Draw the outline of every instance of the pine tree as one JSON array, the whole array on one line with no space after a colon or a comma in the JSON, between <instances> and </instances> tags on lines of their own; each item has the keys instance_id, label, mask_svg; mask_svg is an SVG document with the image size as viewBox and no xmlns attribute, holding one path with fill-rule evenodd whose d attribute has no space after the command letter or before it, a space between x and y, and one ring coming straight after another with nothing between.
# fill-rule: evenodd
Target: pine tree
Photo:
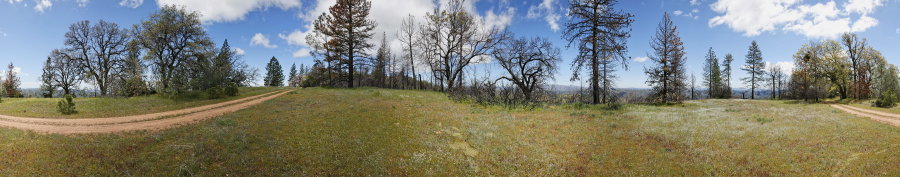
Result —
<instances>
[{"instance_id":1,"label":"pine tree","mask_svg":"<svg viewBox=\"0 0 900 177\"><path fill-rule=\"evenodd\" d=\"M722 64L722 70L721 75L722 73L723 87L723 94L724 98L731 98L733 91L732 93L731 79L732 81L731 72L732 71L731 64L733 63L734 59L732 54L726 54L724 60Z\"/></svg>"},{"instance_id":2,"label":"pine tree","mask_svg":"<svg viewBox=\"0 0 900 177\"><path fill-rule=\"evenodd\" d=\"M15 70L15 66L11 62L8 66L7 72L6 73L6 77L3 82L3 88L5 91L7 97L20 97L21 95L20 88L19 88L21 81L20 83L20 79L17 75L17 73Z\"/></svg>"},{"instance_id":3,"label":"pine tree","mask_svg":"<svg viewBox=\"0 0 900 177\"><path fill-rule=\"evenodd\" d=\"M297 74L296 63L292 64L291 68L290 68L288 77L289 87L296 87L298 86L298 82L297 80L299 76Z\"/></svg>"},{"instance_id":4,"label":"pine tree","mask_svg":"<svg viewBox=\"0 0 900 177\"><path fill-rule=\"evenodd\" d=\"M43 72L41 76L41 80L42 84L40 88L41 92L41 95L45 98L49 98L53 97L56 87L53 83L55 75L53 73L52 69L53 65L50 57L48 57L43 67Z\"/></svg>"},{"instance_id":5,"label":"pine tree","mask_svg":"<svg viewBox=\"0 0 900 177\"><path fill-rule=\"evenodd\" d=\"M683 43L681 39L678 35L677 28L671 20L670 16L666 13L659 25L655 36L651 41L651 47L655 50L655 55L650 58L656 66L645 69L645 73L648 74L648 79L647 84L652 86L651 98L653 102L660 103L680 103L684 98L683 93L686 88L685 62L686 58L684 58L685 54Z\"/></svg>"},{"instance_id":6,"label":"pine tree","mask_svg":"<svg viewBox=\"0 0 900 177\"><path fill-rule=\"evenodd\" d=\"M615 0L571 0L569 12L572 21L565 26L564 37L569 43L569 47L574 44L579 50L579 54L573 62L573 80L577 80L582 69L587 66L590 71L590 81L592 100L592 104L611 103L611 90L613 86L612 82L616 65L620 65L627 70L628 58L624 56L627 52L627 40L630 36L631 24L634 20L634 14L614 10L613 6L618 2Z\"/></svg>"},{"instance_id":7,"label":"pine tree","mask_svg":"<svg viewBox=\"0 0 900 177\"><path fill-rule=\"evenodd\" d=\"M725 97L722 90L724 89L722 78L721 70L719 68L718 58L717 58L715 53L711 47L706 55L706 58L704 70L704 83L708 89L708 93L710 98L723 98Z\"/></svg>"},{"instance_id":8,"label":"pine tree","mask_svg":"<svg viewBox=\"0 0 900 177\"><path fill-rule=\"evenodd\" d=\"M325 43L325 47L328 52L335 53L336 60L340 61L338 67L342 70L346 70L347 74L347 83L350 88L354 87L354 79L358 60L362 59L367 57L367 51L374 46L368 40L373 36L372 32L376 26L374 21L368 18L371 6L371 2L366 0L337 0L336 4L330 7L328 13L323 13L323 23L316 23L314 29L329 37L329 41Z\"/></svg>"},{"instance_id":9,"label":"pine tree","mask_svg":"<svg viewBox=\"0 0 900 177\"><path fill-rule=\"evenodd\" d=\"M762 55L758 45L756 41L752 41L750 48L746 57L746 63L742 69L750 75L742 80L751 88L750 97L751 99L755 99L756 92L754 91L762 84L760 84L765 78L765 64L763 61Z\"/></svg>"},{"instance_id":10,"label":"pine tree","mask_svg":"<svg viewBox=\"0 0 900 177\"><path fill-rule=\"evenodd\" d=\"M377 49L376 55L373 62L374 66L373 75L375 78L376 86L381 87L385 87L387 72L388 63L392 54L391 53L387 42L386 35L383 35L381 42L381 46Z\"/></svg>"},{"instance_id":11,"label":"pine tree","mask_svg":"<svg viewBox=\"0 0 900 177\"><path fill-rule=\"evenodd\" d=\"M277 59L273 56L270 60L270 61L266 67L266 69L267 73L265 78L264 79L264 84L265 86L274 87L279 87L283 85L284 75L283 77L283 72L282 68Z\"/></svg>"}]
</instances>

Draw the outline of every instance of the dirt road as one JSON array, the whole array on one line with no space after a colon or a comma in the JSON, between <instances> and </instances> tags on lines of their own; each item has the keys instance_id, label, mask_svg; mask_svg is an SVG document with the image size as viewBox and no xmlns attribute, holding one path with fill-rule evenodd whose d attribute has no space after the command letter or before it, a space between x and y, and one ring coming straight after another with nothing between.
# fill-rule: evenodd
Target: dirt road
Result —
<instances>
[{"instance_id":1,"label":"dirt road","mask_svg":"<svg viewBox=\"0 0 900 177\"><path fill-rule=\"evenodd\" d=\"M859 108L847 105L831 104L830 106L858 116L867 117L874 120L895 126L900 126L900 114L895 114L878 111L871 110Z\"/></svg>"},{"instance_id":2,"label":"dirt road","mask_svg":"<svg viewBox=\"0 0 900 177\"><path fill-rule=\"evenodd\" d=\"M34 131L44 133L71 134L109 133L148 130L161 130L212 118L247 108L278 97L290 91L277 91L221 103L179 110L157 113L141 115L110 118L70 119L29 118L0 115L0 126Z\"/></svg>"}]
</instances>

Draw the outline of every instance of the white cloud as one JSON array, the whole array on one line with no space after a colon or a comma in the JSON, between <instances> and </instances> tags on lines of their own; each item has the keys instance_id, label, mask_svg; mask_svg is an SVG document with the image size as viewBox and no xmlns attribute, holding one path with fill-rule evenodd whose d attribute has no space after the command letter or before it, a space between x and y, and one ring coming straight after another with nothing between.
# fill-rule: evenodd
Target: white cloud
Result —
<instances>
[{"instance_id":1,"label":"white cloud","mask_svg":"<svg viewBox=\"0 0 900 177\"><path fill-rule=\"evenodd\" d=\"M90 0L76 0L76 4L77 3L79 7L86 7Z\"/></svg>"},{"instance_id":2,"label":"white cloud","mask_svg":"<svg viewBox=\"0 0 900 177\"><path fill-rule=\"evenodd\" d=\"M634 61L639 62L644 62L650 59L648 58L650 57L637 57L633 58Z\"/></svg>"},{"instance_id":3,"label":"white cloud","mask_svg":"<svg viewBox=\"0 0 900 177\"><path fill-rule=\"evenodd\" d=\"M896 31L897 34L900 34L900 28L897 28ZM4 35L5 37L5 32Z\"/></svg>"},{"instance_id":4,"label":"white cloud","mask_svg":"<svg viewBox=\"0 0 900 177\"><path fill-rule=\"evenodd\" d=\"M300 46L309 47L309 46L306 42L305 37L307 36L308 32L304 32L299 30L296 30L286 35L284 34L278 34L278 37L284 40L290 45Z\"/></svg>"},{"instance_id":5,"label":"white cloud","mask_svg":"<svg viewBox=\"0 0 900 177\"><path fill-rule=\"evenodd\" d=\"M848 13L858 13L863 15L867 15L872 12L878 7L883 5L883 0L850 0L846 3L845 4L845 8Z\"/></svg>"},{"instance_id":6,"label":"white cloud","mask_svg":"<svg viewBox=\"0 0 900 177\"><path fill-rule=\"evenodd\" d=\"M288 34L278 34L278 37L284 40L289 44L287 45L297 46L301 48L294 52L292 56L296 58L307 57L305 56L310 56L309 52L311 51L309 46L306 41L305 38L310 31L306 31L306 32L298 30L294 30L294 31Z\"/></svg>"},{"instance_id":7,"label":"white cloud","mask_svg":"<svg viewBox=\"0 0 900 177\"><path fill-rule=\"evenodd\" d=\"M493 10L489 10L483 18L483 22L487 28L495 28L502 29L510 25L512 21L512 19L515 14L515 8L509 8L504 12L499 13L501 14L495 14Z\"/></svg>"},{"instance_id":8,"label":"white cloud","mask_svg":"<svg viewBox=\"0 0 900 177\"><path fill-rule=\"evenodd\" d=\"M233 50L235 53L235 54L240 55L245 55L246 53L243 49L235 47Z\"/></svg>"},{"instance_id":9,"label":"white cloud","mask_svg":"<svg viewBox=\"0 0 900 177\"><path fill-rule=\"evenodd\" d=\"M38 0L40 1L36 1L36 5L34 7L35 11L37 11L41 13L45 12L45 10L53 6L52 2L49 0Z\"/></svg>"},{"instance_id":10,"label":"white cloud","mask_svg":"<svg viewBox=\"0 0 900 177\"><path fill-rule=\"evenodd\" d=\"M556 11L558 5L557 5L555 0L543 0L540 4L536 5L530 7L527 14L527 18L531 19L535 19L541 17L545 18L544 19L553 31L557 31L560 29L558 20L562 17Z\"/></svg>"},{"instance_id":11,"label":"white cloud","mask_svg":"<svg viewBox=\"0 0 900 177\"><path fill-rule=\"evenodd\" d=\"M250 45L253 46L261 46L267 48L277 48L278 46L271 43L268 37L260 33L257 33L252 37Z\"/></svg>"},{"instance_id":12,"label":"white cloud","mask_svg":"<svg viewBox=\"0 0 900 177\"><path fill-rule=\"evenodd\" d=\"M878 20L868 16L862 16L854 23L851 29L851 32L858 32L863 31L870 28L878 25Z\"/></svg>"},{"instance_id":13,"label":"white cloud","mask_svg":"<svg viewBox=\"0 0 900 177\"><path fill-rule=\"evenodd\" d=\"M137 8L141 6L142 5L144 0L123 0L118 4L121 6L133 8Z\"/></svg>"},{"instance_id":14,"label":"white cloud","mask_svg":"<svg viewBox=\"0 0 900 177\"><path fill-rule=\"evenodd\" d=\"M795 67L794 63L793 62L785 61L780 61L773 64L773 63L767 61L766 63L765 61L765 70L767 71L771 70L774 66L777 66L781 68L782 73L785 73L786 75L790 75L794 69Z\"/></svg>"},{"instance_id":15,"label":"white cloud","mask_svg":"<svg viewBox=\"0 0 900 177\"><path fill-rule=\"evenodd\" d=\"M834 38L845 32L861 32L878 25L878 20L867 15L878 7L883 6L882 0L850 0L841 10L833 0L825 3L801 4L802 0L756 0L752 1L742 0L720 0L711 5L712 11L722 14L709 20L709 27L725 25L736 32L740 32L747 36L756 36L766 32L780 30L794 32L812 38Z\"/></svg>"},{"instance_id":16,"label":"white cloud","mask_svg":"<svg viewBox=\"0 0 900 177\"><path fill-rule=\"evenodd\" d=\"M678 16L682 16L690 18L695 19L695 20L699 18L699 16L693 14L700 12L699 11L699 9L694 9L690 12L692 13L685 13L685 12L681 10L677 10L673 11L673 15Z\"/></svg>"},{"instance_id":17,"label":"white cloud","mask_svg":"<svg viewBox=\"0 0 900 177\"><path fill-rule=\"evenodd\" d=\"M413 15L417 23L423 23L425 14L433 11L436 5L447 4L449 0L373 0L370 12L369 18L375 21L377 25L373 31L374 35L370 42L376 46L381 45L380 43L382 34L386 34L386 38L395 54L399 54L401 50L400 42L397 36L397 32L400 31L402 20L410 15ZM278 34L279 38L285 40L289 45L297 47L298 51L294 52L295 56L301 56L308 55L309 47L306 43L305 38L312 28L311 23L321 14L327 12L329 7L335 4L336 0L315 0L316 5L304 10L297 15L301 19L305 21L305 25L286 34ZM473 5L479 0L467 0L463 6L466 11L476 15L477 20L482 24L493 27L504 28L510 25L515 15L516 9L509 6L508 0L500 0L499 7L490 8L483 13L477 13Z\"/></svg>"},{"instance_id":18,"label":"white cloud","mask_svg":"<svg viewBox=\"0 0 900 177\"><path fill-rule=\"evenodd\" d=\"M699 6L700 4L699 0L690 0L690 4L695 6Z\"/></svg>"},{"instance_id":19,"label":"white cloud","mask_svg":"<svg viewBox=\"0 0 900 177\"><path fill-rule=\"evenodd\" d=\"M306 48L302 48L302 49L295 51L292 55L292 57L297 58L307 57L310 56L310 49Z\"/></svg>"},{"instance_id":20,"label":"white cloud","mask_svg":"<svg viewBox=\"0 0 900 177\"><path fill-rule=\"evenodd\" d=\"M300 7L301 3L300 0L218 0L214 1L204 0L158 0L157 2L158 6L171 5L181 6L193 11L198 11L201 15L201 19L204 23L219 22L226 22L230 21L243 20L248 13L255 10L265 10L271 7L277 7L283 10Z\"/></svg>"},{"instance_id":21,"label":"white cloud","mask_svg":"<svg viewBox=\"0 0 900 177\"><path fill-rule=\"evenodd\" d=\"M400 29L402 19L406 18L410 15L414 16L417 23L424 23L424 15L433 10L434 4L433 0L373 0L369 18L376 21L377 25L373 32L375 34L370 42L375 45L380 45L381 36L386 33L388 42L392 43L392 50L396 51L400 51L400 45L393 45L399 43L397 33ZM297 29L287 34L279 34L279 38L285 40L288 44L300 48L294 54L295 57L300 56L308 56L310 50L305 40L306 36L312 29L311 23L321 14L327 12L328 8L337 2L334 0L317 0L314 7L297 15L307 23L301 29Z\"/></svg>"}]
</instances>

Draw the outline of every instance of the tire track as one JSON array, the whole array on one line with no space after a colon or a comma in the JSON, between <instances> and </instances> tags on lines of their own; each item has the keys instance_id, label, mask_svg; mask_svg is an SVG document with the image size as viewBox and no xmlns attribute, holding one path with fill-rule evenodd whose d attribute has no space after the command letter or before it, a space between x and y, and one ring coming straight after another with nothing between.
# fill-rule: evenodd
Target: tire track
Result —
<instances>
[{"instance_id":1,"label":"tire track","mask_svg":"<svg viewBox=\"0 0 900 177\"><path fill-rule=\"evenodd\" d=\"M837 109L841 110L854 115L865 117L884 123L895 126L900 126L900 115L871 110L868 110L860 108L844 105L831 104L830 106Z\"/></svg>"},{"instance_id":2,"label":"tire track","mask_svg":"<svg viewBox=\"0 0 900 177\"><path fill-rule=\"evenodd\" d=\"M273 99L291 91L283 91L273 95L267 94L263 94L268 96L253 100L212 109L209 109L177 116L170 118L133 122L129 122L114 124L86 125L63 125L41 124L18 122L14 121L0 120L0 126L33 131L41 133L60 134L87 134L110 133L122 132L143 131L156 131L194 123L241 110L264 102Z\"/></svg>"},{"instance_id":3,"label":"tire track","mask_svg":"<svg viewBox=\"0 0 900 177\"><path fill-rule=\"evenodd\" d=\"M274 91L272 92L266 93L230 101L191 108L156 113L118 117L100 118L85 118L75 119L53 118L35 118L0 115L0 121L9 121L32 124L63 125L89 125L114 124L150 120L187 114L221 107L259 98L267 95L271 95L282 91Z\"/></svg>"}]
</instances>

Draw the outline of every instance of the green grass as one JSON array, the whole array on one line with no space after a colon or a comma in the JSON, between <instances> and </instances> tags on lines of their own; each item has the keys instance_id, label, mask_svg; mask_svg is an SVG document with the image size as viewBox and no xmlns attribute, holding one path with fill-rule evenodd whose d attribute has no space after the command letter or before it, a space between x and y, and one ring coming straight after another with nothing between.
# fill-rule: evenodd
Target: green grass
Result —
<instances>
[{"instance_id":1,"label":"green grass","mask_svg":"<svg viewBox=\"0 0 900 177\"><path fill-rule=\"evenodd\" d=\"M203 99L199 98L191 99L171 99L156 95L125 98L75 98L74 101L76 105L77 114L69 115L63 115L57 111L57 103L63 98L3 98L3 102L0 105L0 114L4 115L30 117L49 118L87 118L110 117L136 115L182 109L227 101L270 92L278 88L253 87L255 88L240 88L239 96L219 99Z\"/></svg>"},{"instance_id":2,"label":"green grass","mask_svg":"<svg viewBox=\"0 0 900 177\"><path fill-rule=\"evenodd\" d=\"M433 92L372 89L300 89L302 90L229 115L165 131L81 136L43 135L0 127L0 176L71 176L137 176L149 174L165 176L188 175L223 176L476 176L807 176L900 176L900 129L840 112L820 104L787 104L775 101L719 100L698 101L676 106L627 105L621 110L607 110L600 106L552 106L526 110L464 104L451 101L443 94Z\"/></svg>"}]
</instances>

